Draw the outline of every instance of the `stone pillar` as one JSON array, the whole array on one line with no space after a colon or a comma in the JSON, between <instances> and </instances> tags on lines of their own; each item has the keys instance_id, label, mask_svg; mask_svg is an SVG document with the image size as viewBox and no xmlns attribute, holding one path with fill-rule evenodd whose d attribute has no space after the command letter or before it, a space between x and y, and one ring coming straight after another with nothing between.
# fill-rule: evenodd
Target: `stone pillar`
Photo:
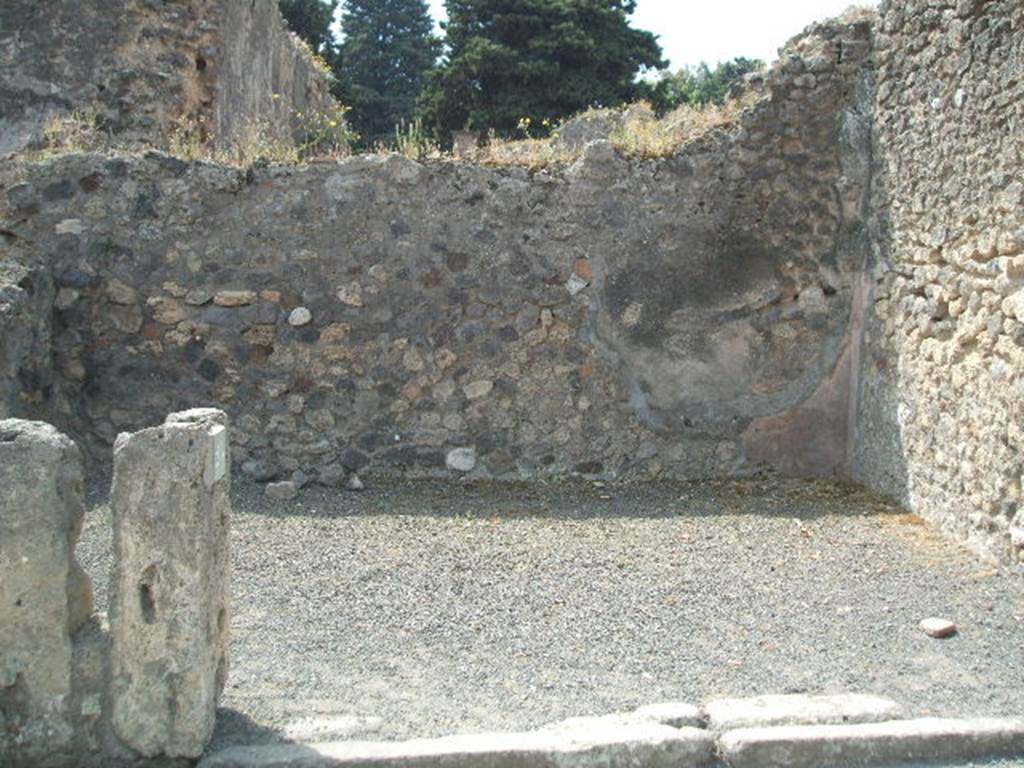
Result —
<instances>
[{"instance_id":1,"label":"stone pillar","mask_svg":"<svg viewBox=\"0 0 1024 768\"><path fill-rule=\"evenodd\" d=\"M84 510L80 497L82 481L81 455L73 442L46 423L0 419L0 754L18 754L31 764L34 759L52 758L71 743L78 714L71 711L72 675L72 636L90 616L93 607L91 583L72 554L83 524Z\"/></svg>"},{"instance_id":2,"label":"stone pillar","mask_svg":"<svg viewBox=\"0 0 1024 768\"><path fill-rule=\"evenodd\" d=\"M225 413L211 409L197 409L170 415L162 426L119 436L114 446L114 475L111 499L115 564L110 615L112 641L110 690L113 729L120 740L144 756L195 757L200 755L213 730L216 705L228 673L230 468Z\"/></svg>"}]
</instances>

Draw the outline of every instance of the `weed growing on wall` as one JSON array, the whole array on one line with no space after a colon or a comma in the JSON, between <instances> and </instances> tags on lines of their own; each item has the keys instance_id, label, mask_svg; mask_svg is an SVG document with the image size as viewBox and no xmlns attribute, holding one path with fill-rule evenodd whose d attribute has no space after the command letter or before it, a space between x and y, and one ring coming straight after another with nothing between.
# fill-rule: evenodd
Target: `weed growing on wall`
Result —
<instances>
[{"instance_id":1,"label":"weed growing on wall","mask_svg":"<svg viewBox=\"0 0 1024 768\"><path fill-rule=\"evenodd\" d=\"M292 115L293 131L297 139L297 154L300 159L332 157L345 157L350 154L352 145L357 141L358 135L351 128L346 118L349 108L339 106L334 109L322 112L297 112Z\"/></svg>"},{"instance_id":2,"label":"weed growing on wall","mask_svg":"<svg viewBox=\"0 0 1024 768\"><path fill-rule=\"evenodd\" d=\"M251 121L227 148L215 149L203 117L183 116L176 121L169 136L168 150L173 154L187 160L206 159L225 164L248 165L257 161L287 163L295 163L314 158L338 158L348 156L356 137L345 119L346 108L339 108L325 112L293 112L290 116L290 135L282 136L280 127L265 119Z\"/></svg>"},{"instance_id":3,"label":"weed growing on wall","mask_svg":"<svg viewBox=\"0 0 1024 768\"><path fill-rule=\"evenodd\" d=\"M98 114L93 108L62 115L54 115L45 124L42 133L42 152L47 155L108 149L112 147L112 137L100 127Z\"/></svg>"},{"instance_id":4,"label":"weed growing on wall","mask_svg":"<svg viewBox=\"0 0 1024 768\"><path fill-rule=\"evenodd\" d=\"M417 160L440 156L441 152L439 146L428 134L424 129L420 118L409 123L401 122L395 127L394 147L395 151L407 158ZM378 150L387 151L387 147L380 146Z\"/></svg>"},{"instance_id":5,"label":"weed growing on wall","mask_svg":"<svg viewBox=\"0 0 1024 768\"><path fill-rule=\"evenodd\" d=\"M335 75L331 67L325 59L314 51L307 41L293 32L291 36L296 47L303 51L307 55L313 66L331 81L335 80Z\"/></svg>"},{"instance_id":6,"label":"weed growing on wall","mask_svg":"<svg viewBox=\"0 0 1024 768\"><path fill-rule=\"evenodd\" d=\"M186 160L194 160L209 157L208 142L208 134L203 116L192 118L186 115L182 115L174 122L168 135L168 151L172 154Z\"/></svg>"}]
</instances>

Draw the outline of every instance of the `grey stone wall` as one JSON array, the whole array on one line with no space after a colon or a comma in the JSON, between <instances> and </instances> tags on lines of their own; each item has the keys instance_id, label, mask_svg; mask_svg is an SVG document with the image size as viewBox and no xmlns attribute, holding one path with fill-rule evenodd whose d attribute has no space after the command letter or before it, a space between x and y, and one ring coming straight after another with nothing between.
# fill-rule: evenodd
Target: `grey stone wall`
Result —
<instances>
[{"instance_id":1,"label":"grey stone wall","mask_svg":"<svg viewBox=\"0 0 1024 768\"><path fill-rule=\"evenodd\" d=\"M271 135L281 139L294 138L301 140L306 120L295 115L334 114L337 106L329 92L330 81L285 28L276 0L258 0L254 2L219 0L217 13L218 41L207 64L213 84L212 116L213 134L219 147L226 148L243 139L248 131L257 123Z\"/></svg>"},{"instance_id":2,"label":"grey stone wall","mask_svg":"<svg viewBox=\"0 0 1024 768\"><path fill-rule=\"evenodd\" d=\"M36 143L48 117L95 109L103 130L122 143L164 147L176 121L205 125L203 135L222 147L229 145L258 120L269 134L284 138L292 135L294 113L332 108L327 79L285 29L274 0L214 0L207 2L148 0L5 0L0 5L0 156Z\"/></svg>"},{"instance_id":3,"label":"grey stone wall","mask_svg":"<svg viewBox=\"0 0 1024 768\"><path fill-rule=\"evenodd\" d=\"M870 90L869 19L821 24L793 41L781 61L755 84L761 97L731 130L710 132L661 160L627 160L606 143L593 144L572 167L548 172L371 156L340 162L240 171L153 154L141 158L65 157L34 167L23 194L36 209L9 226L52 265L59 294L54 358L68 427L105 443L189 402L216 404L232 415L235 456L247 474L266 480L298 470L332 483L353 471L446 474L446 458L480 476L510 477L569 472L608 476L637 471L686 477L740 474L770 467L798 475L840 472L846 463L851 322L867 248L864 220L869 167ZM47 199L43 192L56 186L72 190L66 198Z\"/></svg>"},{"instance_id":4,"label":"grey stone wall","mask_svg":"<svg viewBox=\"0 0 1024 768\"><path fill-rule=\"evenodd\" d=\"M876 263L873 298L864 350L855 469L856 477L899 498L912 509L983 551L1017 560L1024 551L1024 513L1020 509L1024 448L1021 420L1024 407L1024 251L1024 6L1016 0L894 0L884 5L878 40L878 96L874 150L878 165L874 193Z\"/></svg>"},{"instance_id":5,"label":"grey stone wall","mask_svg":"<svg viewBox=\"0 0 1024 768\"><path fill-rule=\"evenodd\" d=\"M29 258L24 262L15 259L16 244L0 240L0 352L0 418L19 417L38 417L48 414L53 388L52 364L51 318L55 295L49 270L40 266L32 266Z\"/></svg>"}]
</instances>

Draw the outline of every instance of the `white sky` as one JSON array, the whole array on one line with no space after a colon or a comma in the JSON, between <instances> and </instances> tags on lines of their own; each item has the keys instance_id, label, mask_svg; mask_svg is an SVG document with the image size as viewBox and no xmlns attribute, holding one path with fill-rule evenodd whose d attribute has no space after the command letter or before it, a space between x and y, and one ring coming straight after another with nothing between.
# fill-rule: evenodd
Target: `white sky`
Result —
<instances>
[{"instance_id":1,"label":"white sky","mask_svg":"<svg viewBox=\"0 0 1024 768\"><path fill-rule=\"evenodd\" d=\"M775 59L778 48L812 22L837 15L853 4L854 0L637 0L637 9L631 18L633 27L657 34L665 58L669 60L673 70L686 66L693 66L704 60L711 65L740 56L762 59L769 62ZM434 19L444 18L444 0L428 0ZM876 0L856 0L857 5L877 5Z\"/></svg>"}]
</instances>

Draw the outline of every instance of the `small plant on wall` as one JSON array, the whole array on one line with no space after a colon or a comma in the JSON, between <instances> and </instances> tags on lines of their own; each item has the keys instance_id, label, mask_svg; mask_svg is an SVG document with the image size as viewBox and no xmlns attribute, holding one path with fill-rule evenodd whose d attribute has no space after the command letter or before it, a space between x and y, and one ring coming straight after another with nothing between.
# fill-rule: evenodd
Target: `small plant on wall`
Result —
<instances>
[{"instance_id":1,"label":"small plant on wall","mask_svg":"<svg viewBox=\"0 0 1024 768\"><path fill-rule=\"evenodd\" d=\"M318 157L341 157L348 156L358 136L351 128L346 119L347 107L338 106L324 111L294 112L292 118L294 134L297 138L297 152L299 159Z\"/></svg>"}]
</instances>

